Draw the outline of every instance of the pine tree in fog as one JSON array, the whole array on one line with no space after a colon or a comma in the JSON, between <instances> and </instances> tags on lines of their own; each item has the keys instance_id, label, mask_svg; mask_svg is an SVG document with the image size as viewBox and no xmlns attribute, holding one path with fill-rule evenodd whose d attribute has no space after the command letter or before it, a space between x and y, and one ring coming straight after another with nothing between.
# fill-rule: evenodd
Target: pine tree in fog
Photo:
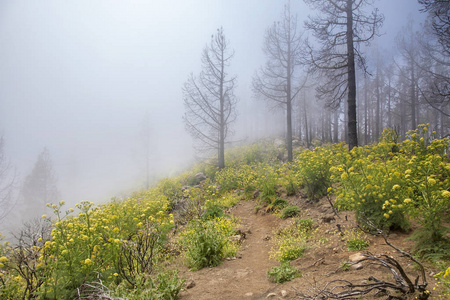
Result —
<instances>
[{"instance_id":1,"label":"pine tree in fog","mask_svg":"<svg viewBox=\"0 0 450 300\"><path fill-rule=\"evenodd\" d=\"M261 97L277 106L281 106L286 109L286 127L287 131L286 140L286 146L288 153L288 161L292 161L293 157L292 144L292 120L293 102L300 91L304 88L306 80L301 80L299 72L302 63L301 59L304 49L302 34L297 26L297 17L290 14L290 6L286 4L282 21L276 22L266 31L263 49L267 60L265 66L253 77L253 91L256 97Z\"/></svg>"},{"instance_id":2,"label":"pine tree in fog","mask_svg":"<svg viewBox=\"0 0 450 300\"><path fill-rule=\"evenodd\" d=\"M56 184L56 177L54 173L51 158L48 149L44 148L44 150L40 153L34 166L31 172L25 179L21 190L22 204L23 204L22 209L26 216L36 216L44 212L46 203L55 203L59 201L60 196Z\"/></svg>"},{"instance_id":3,"label":"pine tree in fog","mask_svg":"<svg viewBox=\"0 0 450 300\"><path fill-rule=\"evenodd\" d=\"M185 83L183 89L183 98L186 112L184 118L186 129L197 142L196 147L197 151L203 155L212 151L216 151L218 158L218 168L225 168L225 143L230 134L230 126L236 118L236 99L234 95L234 90L236 82L236 78L229 75L228 70L231 60L235 52L229 49L229 43L226 39L222 28L219 28L216 34L212 36L210 44L204 48L202 55L202 70L198 77L191 74Z\"/></svg>"}]
</instances>

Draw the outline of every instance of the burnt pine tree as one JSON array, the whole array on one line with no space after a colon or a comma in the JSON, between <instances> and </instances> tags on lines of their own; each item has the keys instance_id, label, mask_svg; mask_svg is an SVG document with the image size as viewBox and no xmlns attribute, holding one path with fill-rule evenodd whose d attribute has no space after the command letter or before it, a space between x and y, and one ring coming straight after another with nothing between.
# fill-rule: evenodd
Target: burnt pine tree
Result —
<instances>
[{"instance_id":1,"label":"burnt pine tree","mask_svg":"<svg viewBox=\"0 0 450 300\"><path fill-rule=\"evenodd\" d=\"M292 104L297 95L305 85L306 79L302 82L299 77L299 68L302 64L301 59L301 55L304 49L302 34L297 27L297 17L290 14L290 6L286 4L282 21L276 22L266 31L263 49L267 59L265 66L258 71L253 79L253 91L256 96L261 96L265 99L275 104L275 106L280 105L286 108L286 121L287 123L286 146L288 153L288 161L292 161L293 157L292 140Z\"/></svg>"},{"instance_id":2,"label":"burnt pine tree","mask_svg":"<svg viewBox=\"0 0 450 300\"><path fill-rule=\"evenodd\" d=\"M320 85L317 90L321 96L329 100L329 106L338 107L342 100L347 96L347 129L349 149L358 146L356 104L356 73L355 66L357 62L365 69L364 58L360 50L360 45L369 42L376 34L383 21L383 16L378 14L377 8L368 14L364 11L365 7L371 4L372 0L303 0L322 13L318 16L312 17L305 23L306 28L310 30L321 46L318 50L309 45L312 69L326 78L325 83Z\"/></svg>"},{"instance_id":3,"label":"burnt pine tree","mask_svg":"<svg viewBox=\"0 0 450 300\"><path fill-rule=\"evenodd\" d=\"M202 70L198 77L191 74L185 83L183 89L183 98L186 112L183 118L186 126L186 130L190 133L192 137L198 141L196 150L202 153L209 150L217 151L219 168L225 168L225 159L224 154L226 138L231 134L230 125L236 118L236 111L235 107L237 101L234 95L234 90L237 78L226 73L235 52L229 49L229 43L226 39L222 28L219 28L216 34L212 36L210 44L205 47L202 54Z\"/></svg>"}]
</instances>

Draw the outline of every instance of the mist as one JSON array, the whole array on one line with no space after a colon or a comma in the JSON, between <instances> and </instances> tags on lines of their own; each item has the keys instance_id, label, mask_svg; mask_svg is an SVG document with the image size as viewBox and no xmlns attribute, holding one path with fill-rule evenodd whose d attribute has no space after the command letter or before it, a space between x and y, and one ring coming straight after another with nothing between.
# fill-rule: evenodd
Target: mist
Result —
<instances>
[{"instance_id":1,"label":"mist","mask_svg":"<svg viewBox=\"0 0 450 300\"><path fill-rule=\"evenodd\" d=\"M0 2L0 123L0 134L5 138L5 153L17 170L19 190L23 178L30 173L40 152L45 148L49 149L61 199L70 207L83 200L101 203L115 196L122 196L146 186L146 160L144 134L151 139L149 156L150 176L153 181L182 171L195 161L192 138L186 133L182 119L184 112L181 89L189 74L200 72L202 50L219 27L223 27L226 36L235 52L230 71L237 76L238 119L234 127L233 142L243 142L284 133L283 111L269 111L266 104L254 98L251 87L252 76L264 63L265 59L261 49L266 29L282 15L284 2L275 0L217 1L194 0L174 1L10 1ZM413 0L381 0L374 3L386 19L376 42L386 53L392 51L396 36L410 16L418 27L427 15L419 12L420 6ZM302 24L311 11L302 1L291 1L291 10ZM143 129L148 122L148 131Z\"/></svg>"}]
</instances>

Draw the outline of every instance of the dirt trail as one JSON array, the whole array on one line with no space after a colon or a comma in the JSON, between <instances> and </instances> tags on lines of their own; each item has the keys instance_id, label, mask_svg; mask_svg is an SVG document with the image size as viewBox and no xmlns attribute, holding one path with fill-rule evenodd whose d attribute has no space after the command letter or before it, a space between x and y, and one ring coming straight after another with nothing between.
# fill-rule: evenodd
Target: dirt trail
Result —
<instances>
[{"instance_id":1,"label":"dirt trail","mask_svg":"<svg viewBox=\"0 0 450 300\"><path fill-rule=\"evenodd\" d=\"M363 251L349 251L346 246L345 241L348 231L355 228L354 213L344 213L340 218L324 221L323 217L333 213L329 204L325 199L315 203L309 203L302 198L292 197L289 202L299 206L301 210L300 218L309 218L313 220L316 229L315 238L311 242L302 257L291 262L291 266L295 267L301 272L302 276L283 284L270 283L267 272L271 267L279 265L277 261L269 259L274 233L292 222L292 219L284 220L273 214L254 214L255 200L242 201L231 210L231 214L239 218L242 228L251 232L247 234L235 259L224 261L219 267L207 268L192 272L185 267L179 274L189 282L195 282L195 287L184 289L179 295L179 299L183 300L250 299L297 299L297 292L310 294L315 293L329 282L337 279L357 283L365 282L370 275L382 280L393 281L392 275L387 269L376 265L364 264L362 269L350 268L347 272L341 268L342 264L349 261L349 257L359 252L368 251L375 254L383 254L392 255L398 260L410 277L414 279L419 273L411 261L399 255L391 247L387 246L382 237L366 236L370 244L369 248ZM413 242L407 239L412 233L391 233L389 236L390 242L402 249L410 252ZM429 281L431 276L439 271L435 269L428 269L427 274ZM434 282L430 283L429 290L433 288ZM364 299L376 299L366 295Z\"/></svg>"},{"instance_id":2,"label":"dirt trail","mask_svg":"<svg viewBox=\"0 0 450 300\"><path fill-rule=\"evenodd\" d=\"M246 236L237 255L236 259L224 261L220 266L213 268L207 268L194 272L189 272L185 274L188 282L191 281L195 282L195 287L186 290L180 293L179 299L183 300L230 299L264 299L277 285L268 281L267 270L273 266L277 265L277 261L269 259L269 253L271 246L271 239L273 232L279 225L281 221L277 216L270 214L263 215L254 213L255 201L241 201L230 213L240 219L241 227L251 231Z\"/></svg>"}]
</instances>

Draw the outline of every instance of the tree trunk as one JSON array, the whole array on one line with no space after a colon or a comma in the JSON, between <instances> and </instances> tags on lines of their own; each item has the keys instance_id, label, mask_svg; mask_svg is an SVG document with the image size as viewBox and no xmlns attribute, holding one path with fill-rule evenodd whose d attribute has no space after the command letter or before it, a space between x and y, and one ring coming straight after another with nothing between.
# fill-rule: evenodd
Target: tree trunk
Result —
<instances>
[{"instance_id":1,"label":"tree trunk","mask_svg":"<svg viewBox=\"0 0 450 300\"><path fill-rule=\"evenodd\" d=\"M347 17L347 30L346 34L347 44L348 74L348 101L347 99L348 107L348 145L350 150L358 146L357 129L356 106L356 84L355 63L355 59L353 39L353 12L352 8L353 0L347 0L347 9L346 13Z\"/></svg>"}]
</instances>

